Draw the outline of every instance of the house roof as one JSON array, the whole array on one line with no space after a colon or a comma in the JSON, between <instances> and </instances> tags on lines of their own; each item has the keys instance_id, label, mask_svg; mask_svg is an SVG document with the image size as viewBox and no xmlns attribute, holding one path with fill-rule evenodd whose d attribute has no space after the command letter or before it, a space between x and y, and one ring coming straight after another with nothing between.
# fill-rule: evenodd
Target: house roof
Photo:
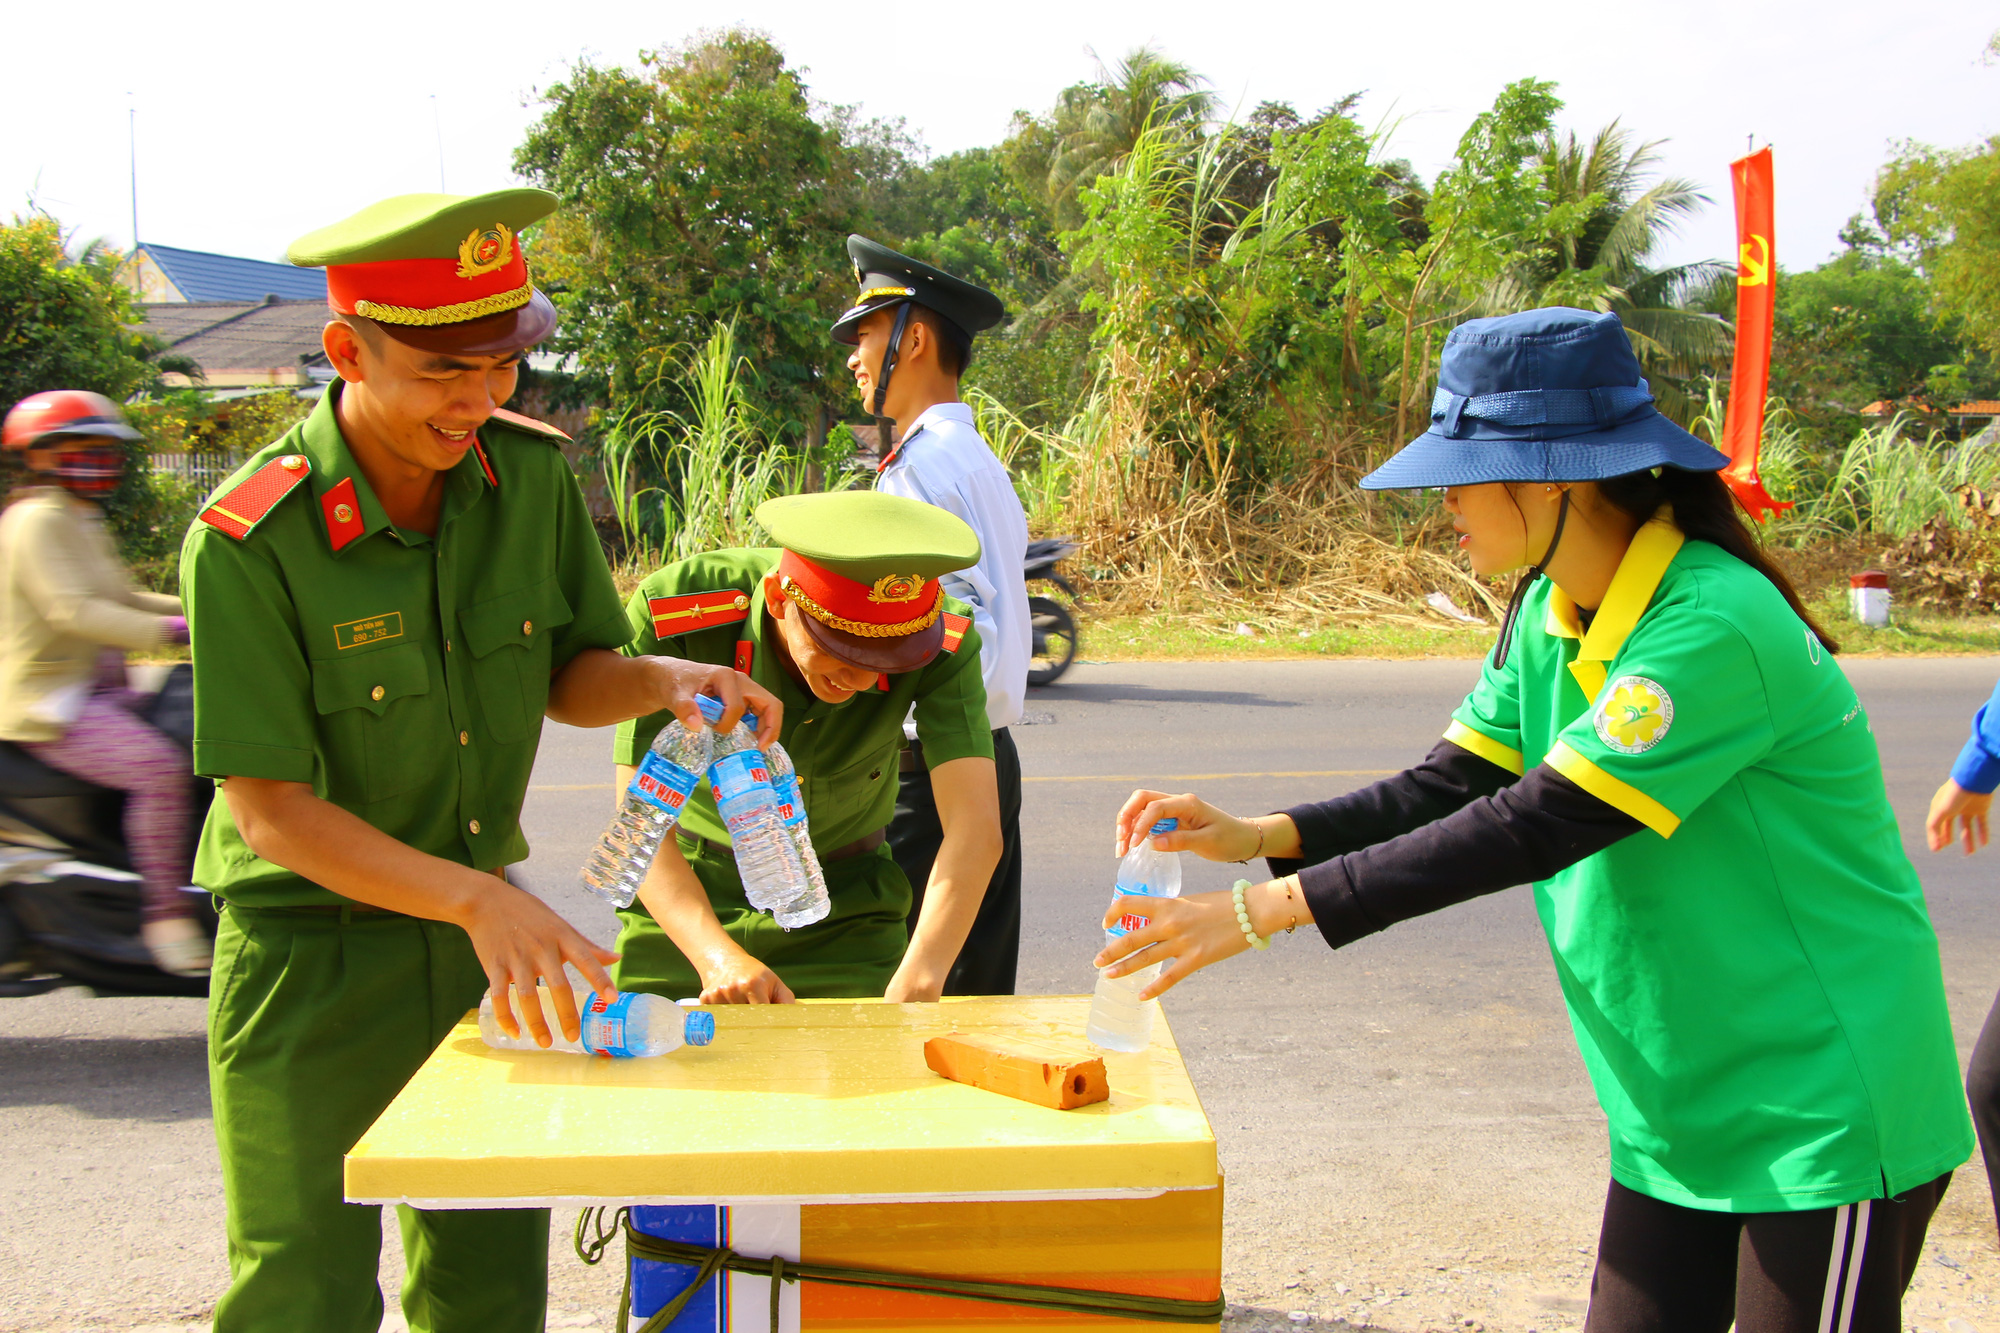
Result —
<instances>
[{"instance_id":1,"label":"house roof","mask_svg":"<svg viewBox=\"0 0 2000 1333\"><path fill-rule=\"evenodd\" d=\"M170 353L194 360L212 381L232 372L279 370L296 373L306 366L326 365L320 334L329 317L326 305L320 300L248 302L193 302L151 303L140 306L146 318L141 331L159 339Z\"/></svg>"},{"instance_id":2,"label":"house roof","mask_svg":"<svg viewBox=\"0 0 2000 1333\"><path fill-rule=\"evenodd\" d=\"M1889 416L1900 410L1934 411L1929 401L1919 397L1913 397L1899 402L1886 400L1872 402L1859 410L1859 415L1875 417ZM1969 400L1944 409L1947 414L1953 416L2000 416L2000 400Z\"/></svg>"},{"instance_id":3,"label":"house roof","mask_svg":"<svg viewBox=\"0 0 2000 1333\"><path fill-rule=\"evenodd\" d=\"M285 300L326 301L327 287L324 270L189 250L145 242L135 248L146 253L189 302L260 301L269 294Z\"/></svg>"},{"instance_id":4,"label":"house roof","mask_svg":"<svg viewBox=\"0 0 2000 1333\"><path fill-rule=\"evenodd\" d=\"M2000 416L2000 401L1992 400L1970 400L1949 409L1951 415L1972 416Z\"/></svg>"}]
</instances>

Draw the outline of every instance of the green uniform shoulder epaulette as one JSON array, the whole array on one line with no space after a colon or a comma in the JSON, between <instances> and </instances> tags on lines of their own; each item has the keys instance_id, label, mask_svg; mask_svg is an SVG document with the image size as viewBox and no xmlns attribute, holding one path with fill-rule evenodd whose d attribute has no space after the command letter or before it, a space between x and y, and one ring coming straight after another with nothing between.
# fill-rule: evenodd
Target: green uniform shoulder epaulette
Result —
<instances>
[{"instance_id":1,"label":"green uniform shoulder epaulette","mask_svg":"<svg viewBox=\"0 0 2000 1333\"><path fill-rule=\"evenodd\" d=\"M571 442L571 437L558 428L545 422L504 409L495 409L488 420L521 432L559 443Z\"/></svg>"},{"instance_id":2,"label":"green uniform shoulder epaulette","mask_svg":"<svg viewBox=\"0 0 2000 1333\"><path fill-rule=\"evenodd\" d=\"M225 492L215 497L199 514L199 520L238 540L243 540L288 495L304 481L311 471L310 463L303 454L284 454L272 459Z\"/></svg>"}]
</instances>

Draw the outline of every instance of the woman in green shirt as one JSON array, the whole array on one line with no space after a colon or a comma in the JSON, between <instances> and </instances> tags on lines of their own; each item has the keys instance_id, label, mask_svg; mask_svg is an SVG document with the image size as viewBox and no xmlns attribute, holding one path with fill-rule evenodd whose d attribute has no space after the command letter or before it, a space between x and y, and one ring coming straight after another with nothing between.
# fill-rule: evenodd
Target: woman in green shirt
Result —
<instances>
[{"instance_id":1,"label":"woman in green shirt","mask_svg":"<svg viewBox=\"0 0 2000 1333\"><path fill-rule=\"evenodd\" d=\"M1119 851L1161 818L1180 822L1154 845L1223 861L1271 857L1273 881L1176 900L1119 898L1108 913L1151 917L1098 957L1116 973L1171 958L1149 995L1292 926L1313 922L1336 949L1407 918L1513 885L1532 882L1578 1042L1610 1125L1612 1178L1586 1330L1893 1330L1932 1210L1973 1145L1943 993L1937 942L1895 824L1866 716L1821 630L1759 550L1716 471L1728 460L1658 414L1616 316L1549 309L1464 324L1447 339L1430 429L1362 483L1373 488L1442 487L1462 547L1481 576L1525 568L1491 658L1428 759L1401 775L1334 800L1241 820L1191 796L1137 791L1119 814Z\"/></svg>"}]
</instances>

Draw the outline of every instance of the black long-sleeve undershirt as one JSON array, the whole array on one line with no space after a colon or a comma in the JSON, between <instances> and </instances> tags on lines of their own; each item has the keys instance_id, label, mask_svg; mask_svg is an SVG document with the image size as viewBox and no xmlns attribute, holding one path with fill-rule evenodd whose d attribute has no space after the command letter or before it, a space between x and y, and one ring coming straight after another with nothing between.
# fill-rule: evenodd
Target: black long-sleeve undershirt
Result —
<instances>
[{"instance_id":1,"label":"black long-sleeve undershirt","mask_svg":"<svg viewBox=\"0 0 2000 1333\"><path fill-rule=\"evenodd\" d=\"M1644 825L1542 764L1516 780L1510 772L1448 741L1442 741L1421 764L1396 776L1331 801L1300 806L1287 811L1300 833L1302 856L1295 860L1269 858L1274 877L1296 872L1321 933L1335 949L1413 917L1520 884L1543 880L1641 830Z\"/></svg>"}]
</instances>

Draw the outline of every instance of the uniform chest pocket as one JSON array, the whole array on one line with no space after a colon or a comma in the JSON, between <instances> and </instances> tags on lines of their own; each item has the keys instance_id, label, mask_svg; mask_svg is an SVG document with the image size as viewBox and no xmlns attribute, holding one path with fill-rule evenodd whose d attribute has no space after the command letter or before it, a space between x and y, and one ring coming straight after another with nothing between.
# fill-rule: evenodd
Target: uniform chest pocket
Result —
<instances>
[{"instance_id":1,"label":"uniform chest pocket","mask_svg":"<svg viewBox=\"0 0 2000 1333\"><path fill-rule=\"evenodd\" d=\"M429 668L418 644L403 644L354 656L312 662L313 695L327 744L326 763L329 793L337 802L367 804L403 794L425 782L439 747L436 743Z\"/></svg>"},{"instance_id":2,"label":"uniform chest pocket","mask_svg":"<svg viewBox=\"0 0 2000 1333\"><path fill-rule=\"evenodd\" d=\"M829 773L808 775L802 794L815 832L854 829L850 837L862 836L888 824L894 812L894 796L899 784L896 752L891 751Z\"/></svg>"},{"instance_id":3,"label":"uniform chest pocket","mask_svg":"<svg viewBox=\"0 0 2000 1333\"><path fill-rule=\"evenodd\" d=\"M547 701L555 629L571 622L573 614L555 579L549 578L459 611L461 636L469 654L480 707L492 739L502 743L520 743L536 735Z\"/></svg>"}]
</instances>

